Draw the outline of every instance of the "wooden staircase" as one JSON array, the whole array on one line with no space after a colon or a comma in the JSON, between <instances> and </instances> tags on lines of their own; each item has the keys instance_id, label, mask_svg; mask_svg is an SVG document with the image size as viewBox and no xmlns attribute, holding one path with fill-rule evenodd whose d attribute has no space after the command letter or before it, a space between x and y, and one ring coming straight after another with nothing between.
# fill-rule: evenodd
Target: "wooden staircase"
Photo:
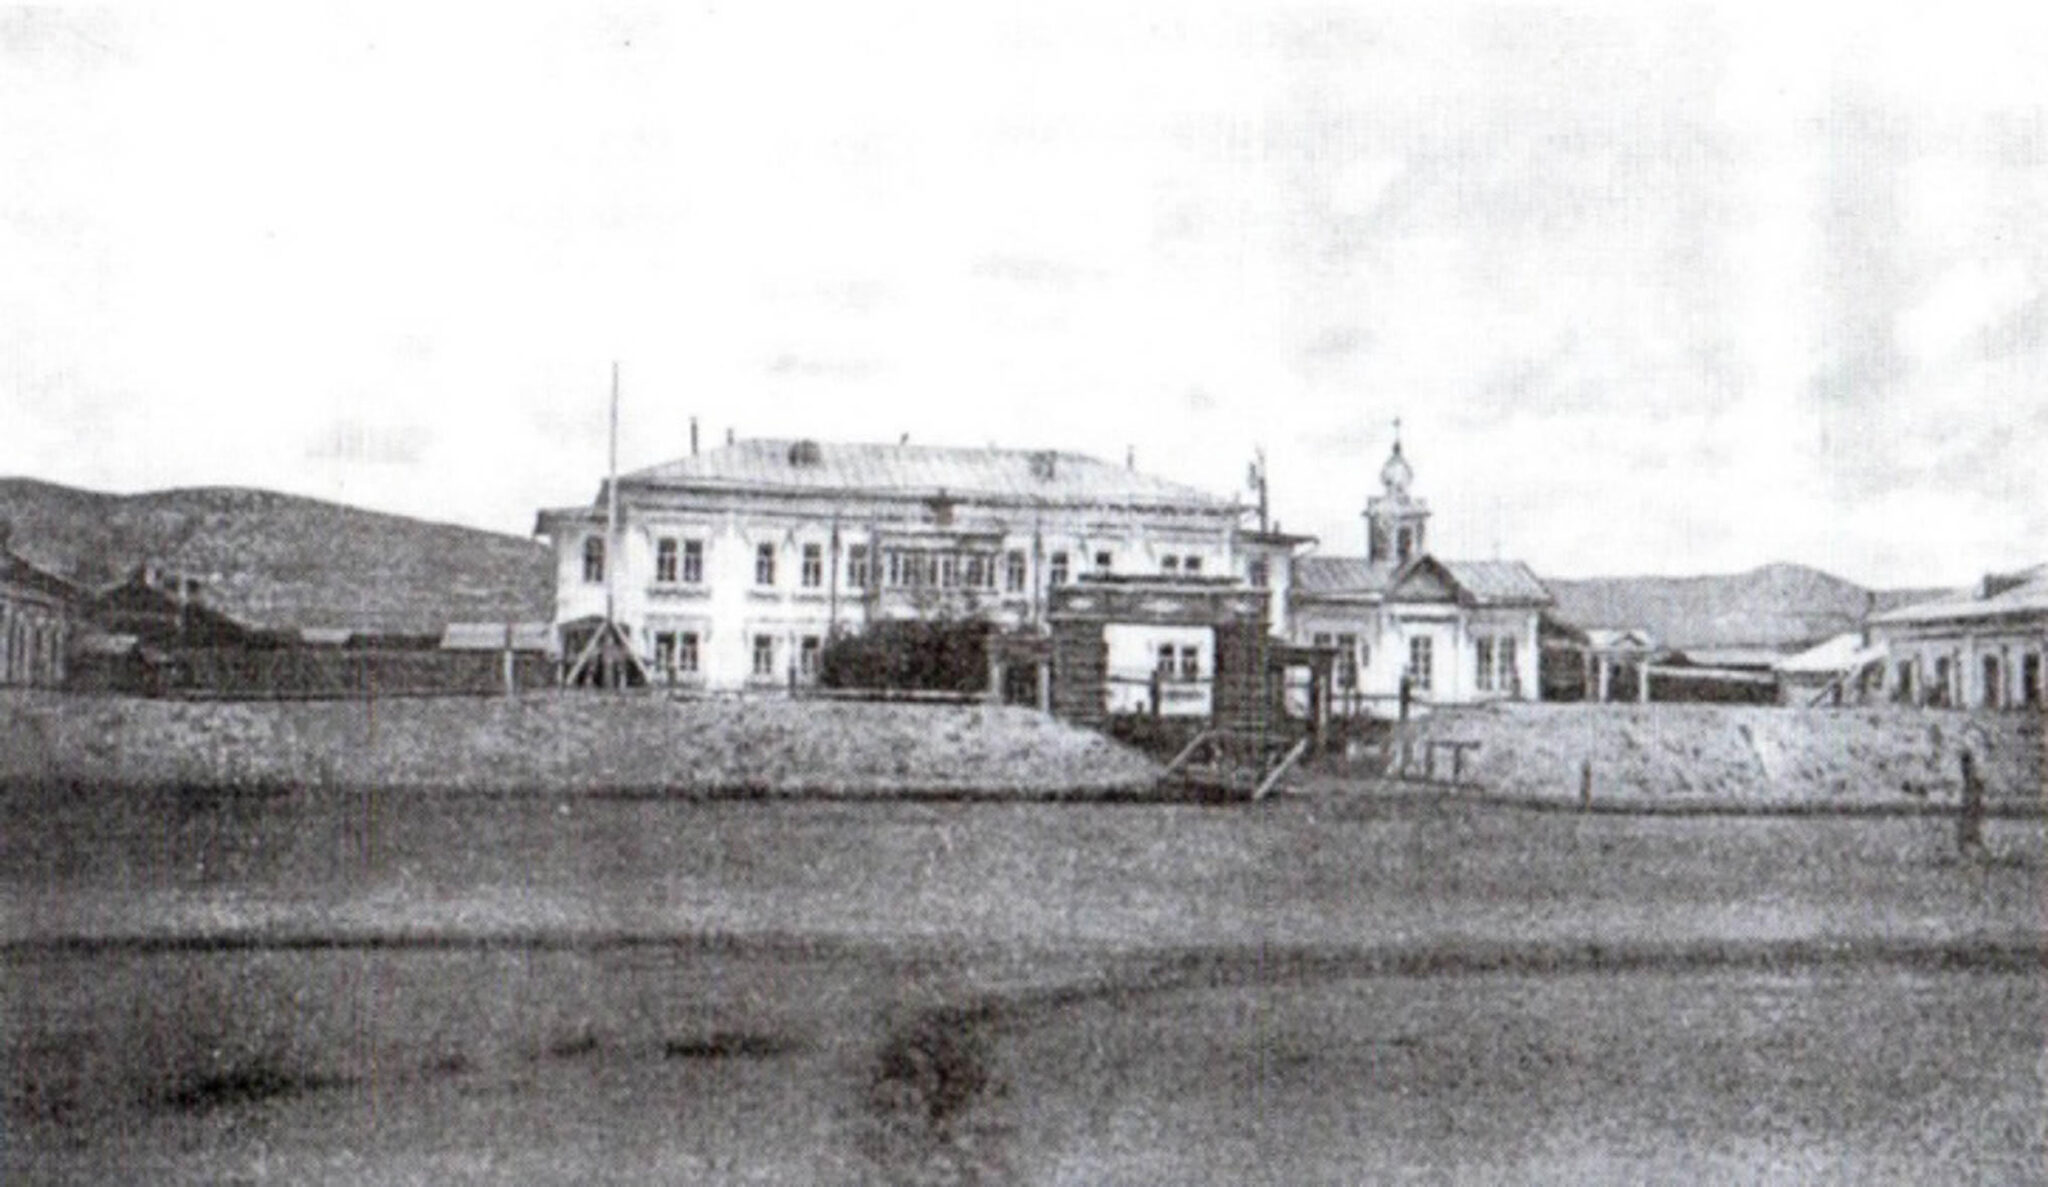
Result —
<instances>
[{"instance_id":1,"label":"wooden staircase","mask_svg":"<svg viewBox=\"0 0 2048 1187\"><path fill-rule=\"evenodd\" d=\"M1160 788L1204 800L1260 800L1270 794L1307 753L1313 740L1306 733L1295 731L1280 732L1212 727L1199 733L1170 762L1160 778Z\"/></svg>"}]
</instances>

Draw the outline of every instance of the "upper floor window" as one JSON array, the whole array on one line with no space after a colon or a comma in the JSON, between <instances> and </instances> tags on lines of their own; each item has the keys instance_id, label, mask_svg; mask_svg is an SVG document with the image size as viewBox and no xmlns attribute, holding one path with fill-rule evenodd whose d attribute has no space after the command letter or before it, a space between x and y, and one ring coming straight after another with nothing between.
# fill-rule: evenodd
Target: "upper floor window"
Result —
<instances>
[{"instance_id":1,"label":"upper floor window","mask_svg":"<svg viewBox=\"0 0 2048 1187\"><path fill-rule=\"evenodd\" d=\"M1494 686L1494 639L1482 636L1475 640L1475 687L1482 691L1491 691Z\"/></svg>"},{"instance_id":2,"label":"upper floor window","mask_svg":"<svg viewBox=\"0 0 2048 1187\"><path fill-rule=\"evenodd\" d=\"M1027 580L1027 563L1025 553L1013 550L1007 554L1005 562L1005 588L1007 592L1014 593L1024 592Z\"/></svg>"},{"instance_id":3,"label":"upper floor window","mask_svg":"<svg viewBox=\"0 0 2048 1187\"><path fill-rule=\"evenodd\" d=\"M704 577L704 543L700 540L684 540L683 547L681 580L688 584L702 584Z\"/></svg>"},{"instance_id":4,"label":"upper floor window","mask_svg":"<svg viewBox=\"0 0 2048 1187\"><path fill-rule=\"evenodd\" d=\"M958 584L959 568L959 559L954 553L942 553L938 558L938 584L944 587L953 587Z\"/></svg>"},{"instance_id":5,"label":"upper floor window","mask_svg":"<svg viewBox=\"0 0 2048 1187\"><path fill-rule=\"evenodd\" d=\"M1180 560L1178 556L1169 554L1161 558L1160 566L1162 574L1176 574L1179 570Z\"/></svg>"},{"instance_id":6,"label":"upper floor window","mask_svg":"<svg viewBox=\"0 0 2048 1187\"><path fill-rule=\"evenodd\" d=\"M865 589L869 584L871 579L870 562L868 546L864 544L850 545L847 551L847 581L849 586L858 589Z\"/></svg>"},{"instance_id":7,"label":"upper floor window","mask_svg":"<svg viewBox=\"0 0 2048 1187\"><path fill-rule=\"evenodd\" d=\"M981 554L970 554L965 559L965 571L964 584L970 588L982 588L986 586L989 572L988 560Z\"/></svg>"},{"instance_id":8,"label":"upper floor window","mask_svg":"<svg viewBox=\"0 0 2048 1187\"><path fill-rule=\"evenodd\" d=\"M1107 573L1111 571L1113 560L1113 554L1107 550L1096 552L1094 556L1094 567L1100 573Z\"/></svg>"},{"instance_id":9,"label":"upper floor window","mask_svg":"<svg viewBox=\"0 0 2048 1187\"><path fill-rule=\"evenodd\" d=\"M1336 643L1338 650L1335 674L1336 688L1349 691L1358 686L1358 640L1355 634L1337 634Z\"/></svg>"},{"instance_id":10,"label":"upper floor window","mask_svg":"<svg viewBox=\"0 0 2048 1187\"><path fill-rule=\"evenodd\" d=\"M757 545L754 576L756 586L771 586L775 584L776 576L776 546L772 543L762 543Z\"/></svg>"},{"instance_id":11,"label":"upper floor window","mask_svg":"<svg viewBox=\"0 0 2048 1187\"><path fill-rule=\"evenodd\" d=\"M656 541L656 581L660 583L673 583L678 580L679 570L679 559L678 542L675 538L664 537Z\"/></svg>"},{"instance_id":12,"label":"upper floor window","mask_svg":"<svg viewBox=\"0 0 2048 1187\"><path fill-rule=\"evenodd\" d=\"M583 579L585 583L593 584L602 583L605 579L606 548L604 538L596 536L590 536L585 539L583 549Z\"/></svg>"},{"instance_id":13,"label":"upper floor window","mask_svg":"<svg viewBox=\"0 0 2048 1187\"><path fill-rule=\"evenodd\" d=\"M1200 653L1196 646L1183 646L1180 650L1180 678L1185 681L1195 681L1201 678Z\"/></svg>"},{"instance_id":14,"label":"upper floor window","mask_svg":"<svg viewBox=\"0 0 2048 1187\"><path fill-rule=\"evenodd\" d=\"M1189 555L1184 558L1183 565L1183 572L1190 576L1200 576L1203 567L1202 558L1196 555Z\"/></svg>"},{"instance_id":15,"label":"upper floor window","mask_svg":"<svg viewBox=\"0 0 2048 1187\"><path fill-rule=\"evenodd\" d=\"M1266 588L1270 582L1270 563L1265 557L1259 557L1252 560L1248 567L1248 583L1255 588Z\"/></svg>"},{"instance_id":16,"label":"upper floor window","mask_svg":"<svg viewBox=\"0 0 2048 1187\"><path fill-rule=\"evenodd\" d=\"M821 545L812 543L803 545L802 551L800 579L803 586L809 588L817 588L823 584L823 554Z\"/></svg>"},{"instance_id":17,"label":"upper floor window","mask_svg":"<svg viewBox=\"0 0 2048 1187\"><path fill-rule=\"evenodd\" d=\"M1055 586L1064 585L1069 581L1069 560L1068 553L1064 551L1055 551L1050 555L1049 562L1048 584Z\"/></svg>"}]
</instances>

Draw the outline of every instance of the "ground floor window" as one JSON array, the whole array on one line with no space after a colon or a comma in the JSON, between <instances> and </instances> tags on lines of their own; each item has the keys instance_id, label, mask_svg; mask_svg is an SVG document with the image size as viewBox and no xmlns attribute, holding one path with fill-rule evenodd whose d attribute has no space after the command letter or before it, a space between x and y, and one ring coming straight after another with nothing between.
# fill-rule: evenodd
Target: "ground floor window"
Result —
<instances>
[{"instance_id":1,"label":"ground floor window","mask_svg":"<svg viewBox=\"0 0 2048 1187\"><path fill-rule=\"evenodd\" d=\"M1180 661L1179 676L1184 681L1192 682L1200 679L1201 675L1200 653L1198 648L1193 646L1183 646L1180 650Z\"/></svg>"},{"instance_id":2,"label":"ground floor window","mask_svg":"<svg viewBox=\"0 0 2048 1187\"><path fill-rule=\"evenodd\" d=\"M657 672L668 676L691 675L699 672L700 640L699 633L692 631L661 631L654 634L654 666Z\"/></svg>"},{"instance_id":3,"label":"ground floor window","mask_svg":"<svg viewBox=\"0 0 2048 1187\"><path fill-rule=\"evenodd\" d=\"M752 656L752 675L757 678L773 678L775 674L775 641L772 635L758 634L753 637Z\"/></svg>"},{"instance_id":4,"label":"ground floor window","mask_svg":"<svg viewBox=\"0 0 2048 1187\"><path fill-rule=\"evenodd\" d=\"M1411 687L1417 692L1428 692L1433 686L1433 639L1426 635L1418 635L1410 638L1409 673Z\"/></svg>"},{"instance_id":5,"label":"ground floor window","mask_svg":"<svg viewBox=\"0 0 2048 1187\"><path fill-rule=\"evenodd\" d=\"M799 652L799 675L806 680L815 679L818 673L821 650L821 641L818 636L808 635L801 638Z\"/></svg>"}]
</instances>

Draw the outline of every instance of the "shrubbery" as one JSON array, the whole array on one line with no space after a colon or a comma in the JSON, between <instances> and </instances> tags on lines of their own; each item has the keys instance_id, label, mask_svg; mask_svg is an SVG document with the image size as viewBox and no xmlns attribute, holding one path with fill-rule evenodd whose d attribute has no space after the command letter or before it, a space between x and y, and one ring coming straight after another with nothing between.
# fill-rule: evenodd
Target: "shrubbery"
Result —
<instances>
[{"instance_id":1,"label":"shrubbery","mask_svg":"<svg viewBox=\"0 0 2048 1187\"><path fill-rule=\"evenodd\" d=\"M861 633L840 636L827 644L821 659L820 682L828 688L874 688L971 693L987 689L987 647L992 624L974 619L921 619L871 624Z\"/></svg>"}]
</instances>

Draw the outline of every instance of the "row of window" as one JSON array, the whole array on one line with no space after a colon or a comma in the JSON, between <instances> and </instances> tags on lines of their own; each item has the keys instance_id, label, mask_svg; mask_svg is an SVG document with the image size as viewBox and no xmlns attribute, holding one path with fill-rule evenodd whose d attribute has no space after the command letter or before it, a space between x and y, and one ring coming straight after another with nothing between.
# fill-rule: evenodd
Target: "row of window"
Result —
<instances>
[{"instance_id":1,"label":"row of window","mask_svg":"<svg viewBox=\"0 0 2048 1187\"><path fill-rule=\"evenodd\" d=\"M1475 658L1475 688L1481 691L1520 692L1520 673L1516 662L1517 640L1512 636L1486 637L1476 639ZM1338 653L1333 682L1340 692L1358 688L1359 670L1371 663L1371 647L1353 634L1316 633L1312 640L1317 647L1335 647ZM1427 692L1433 687L1434 641L1428 634L1410 637L1407 673L1412 691Z\"/></svg>"},{"instance_id":2,"label":"row of window","mask_svg":"<svg viewBox=\"0 0 2048 1187\"><path fill-rule=\"evenodd\" d=\"M663 631L654 633L654 667L657 675L671 678L693 676L701 671L701 635L695 631ZM755 678L774 679L780 675L777 664L778 636L763 633L753 635L751 642L751 673ZM804 635L798 640L797 673L802 680L814 679L818 673L822 650L822 638L816 635Z\"/></svg>"},{"instance_id":3,"label":"row of window","mask_svg":"<svg viewBox=\"0 0 2048 1187\"><path fill-rule=\"evenodd\" d=\"M1028 585L1027 555L1021 550L995 553L883 549L881 572L871 571L869 546L860 543L847 549L847 587L862 590L877 578L888 588L946 588L995 589L999 578L1006 593L1023 593ZM701 585L704 580L705 549L703 540L665 537L656 540L655 583L663 585ZM824 585L825 563L823 545L809 542L800 548L799 586L818 589ZM584 583L601 584L605 579L606 551L603 537L586 537L582 557ZM776 584L779 549L766 541L755 546L754 585L770 588ZM1203 557L1191 554L1162 556L1160 564L1162 574L1199 576L1203 571ZM1048 557L1048 583L1061 586L1071 579L1071 564L1067 551L1054 551ZM1096 572L1109 573L1113 565L1113 553L1099 550L1093 557ZM1263 559L1252 566L1253 585L1264 586L1266 577Z\"/></svg>"}]
</instances>

